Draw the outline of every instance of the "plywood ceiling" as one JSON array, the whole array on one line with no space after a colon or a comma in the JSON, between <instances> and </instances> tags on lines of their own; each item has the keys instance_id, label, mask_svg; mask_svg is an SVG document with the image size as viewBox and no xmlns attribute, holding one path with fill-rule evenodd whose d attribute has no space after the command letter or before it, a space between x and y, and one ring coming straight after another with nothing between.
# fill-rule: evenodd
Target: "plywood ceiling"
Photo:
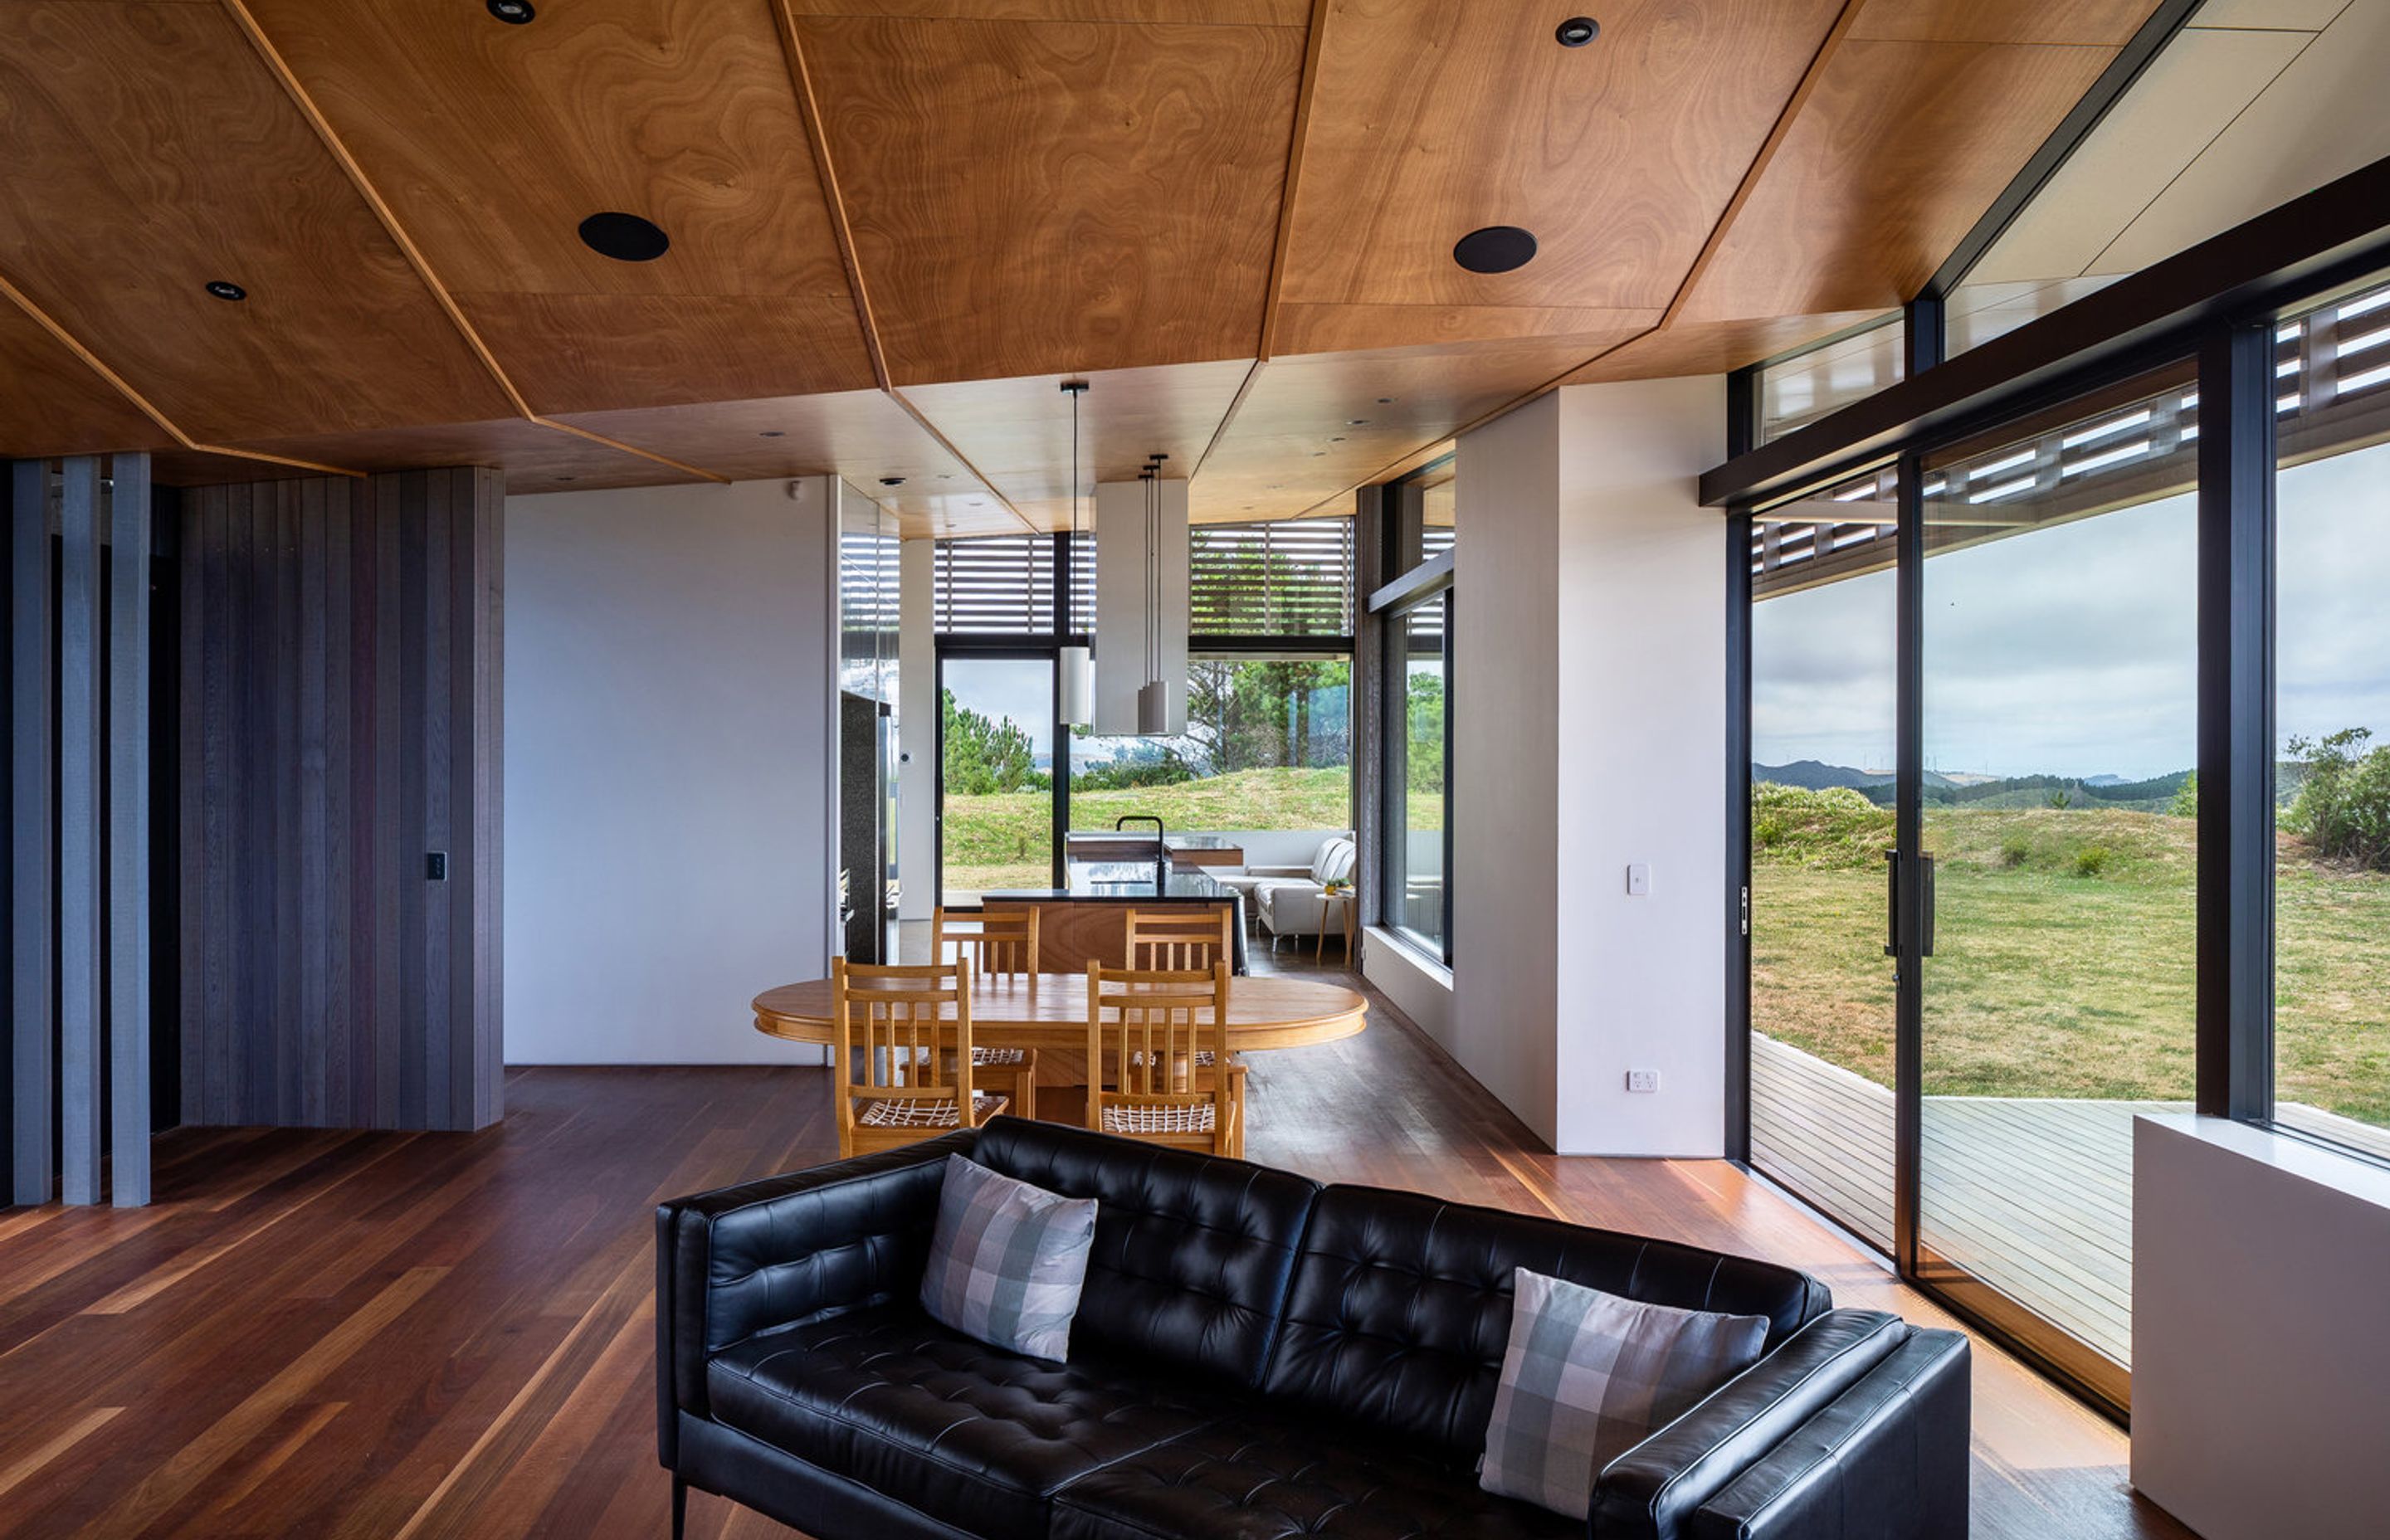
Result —
<instances>
[{"instance_id":1,"label":"plywood ceiling","mask_svg":"<svg viewBox=\"0 0 2390 1540\"><path fill-rule=\"evenodd\" d=\"M0 197L0 454L24 456L161 446L161 479L213 481L298 460L355 470L465 461L504 466L514 492L834 472L890 504L912 533L990 533L1067 524L1073 475L1064 377L1088 379L1081 466L1115 480L1162 450L1202 520L1288 517L1319 507L1554 382L1733 368L1911 294L2152 8L2149 0L1616 0L1590 47L1560 47L1551 6L1490 0L559 0L520 27L453 0L16 0L0 7L0 120L13 158ZM575 227L601 210L640 214L672 237L660 260L621 263L586 250ZM1450 259L1458 237L1490 223L1533 228L1539 255L1511 275L1470 275ZM244 302L209 298L209 278L242 283Z\"/></svg>"}]
</instances>

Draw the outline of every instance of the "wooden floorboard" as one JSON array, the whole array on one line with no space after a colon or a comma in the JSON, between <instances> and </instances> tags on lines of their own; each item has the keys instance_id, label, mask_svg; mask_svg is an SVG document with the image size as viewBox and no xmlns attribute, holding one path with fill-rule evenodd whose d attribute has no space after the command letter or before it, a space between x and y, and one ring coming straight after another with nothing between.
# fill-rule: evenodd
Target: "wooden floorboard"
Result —
<instances>
[{"instance_id":1,"label":"wooden floorboard","mask_svg":"<svg viewBox=\"0 0 2390 1540\"><path fill-rule=\"evenodd\" d=\"M830 1158L826 1070L790 1068L510 1070L504 1123L477 1134L370 1134L283 1130L179 1130L157 1140L157 1202L150 1210L0 1210L0 1536L115 1540L268 1536L598 1540L666 1534L668 1483L653 1459L651 1212L654 1200ZM1373 993L1372 1030L1346 1042L1253 1057L1252 1155L1323 1177L1408 1187L1767 1257L1817 1273L1844 1303L1886 1308L1935 1326L1950 1320L1804 1207L1723 1161L1558 1159ZM2126 1489L2124 1434L2005 1354L1979 1341L1975 1365L1975 1534L1989 1536L2180 1536L2185 1533ZM791 1532L700 1495L689 1513L696 1540L774 1540Z\"/></svg>"}]
</instances>

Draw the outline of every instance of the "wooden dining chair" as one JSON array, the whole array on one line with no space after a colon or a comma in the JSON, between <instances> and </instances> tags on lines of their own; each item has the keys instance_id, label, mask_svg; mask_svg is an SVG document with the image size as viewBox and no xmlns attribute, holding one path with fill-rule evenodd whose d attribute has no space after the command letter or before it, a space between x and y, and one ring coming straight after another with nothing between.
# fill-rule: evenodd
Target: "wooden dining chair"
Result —
<instances>
[{"instance_id":1,"label":"wooden dining chair","mask_svg":"<svg viewBox=\"0 0 2390 1540\"><path fill-rule=\"evenodd\" d=\"M997 975L1034 978L1041 970L1039 946L1039 910L1031 906L952 916L942 906L933 909L931 958L935 963L967 959L973 963L974 976L982 980ZM973 1066L987 1087L1006 1092L1016 1115L1034 1118L1037 1056L1034 1046L974 1044Z\"/></svg>"},{"instance_id":2,"label":"wooden dining chair","mask_svg":"<svg viewBox=\"0 0 2390 1540\"><path fill-rule=\"evenodd\" d=\"M1216 961L1207 969L1117 969L1090 962L1087 987L1087 1054L1089 1072L1086 1123L1089 1128L1147 1141L1229 1156L1242 1153L1244 1075L1229 1059L1227 1044L1231 974L1226 961Z\"/></svg>"},{"instance_id":3,"label":"wooden dining chair","mask_svg":"<svg viewBox=\"0 0 2390 1540\"><path fill-rule=\"evenodd\" d=\"M838 1084L837 1106L841 1157L918 1142L967 1125L977 1126L1009 1107L1005 1096L975 1092L971 1049L971 964L867 965L832 959L832 999Z\"/></svg>"},{"instance_id":4,"label":"wooden dining chair","mask_svg":"<svg viewBox=\"0 0 2390 1540\"><path fill-rule=\"evenodd\" d=\"M1232 909L1140 909L1131 907L1125 911L1124 967L1133 970L1203 970L1233 960Z\"/></svg>"}]
</instances>

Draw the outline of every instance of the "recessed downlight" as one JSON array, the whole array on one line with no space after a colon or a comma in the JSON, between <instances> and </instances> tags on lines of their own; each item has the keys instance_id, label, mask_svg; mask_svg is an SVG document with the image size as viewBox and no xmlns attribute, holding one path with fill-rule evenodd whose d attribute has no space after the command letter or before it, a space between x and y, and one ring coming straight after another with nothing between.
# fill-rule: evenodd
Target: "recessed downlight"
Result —
<instances>
[{"instance_id":1,"label":"recessed downlight","mask_svg":"<svg viewBox=\"0 0 2390 1540\"><path fill-rule=\"evenodd\" d=\"M1574 48L1583 46L1594 41L1600 34L1600 24L1594 19L1580 16L1571 18L1561 22L1556 30L1555 37L1562 46Z\"/></svg>"},{"instance_id":2,"label":"recessed downlight","mask_svg":"<svg viewBox=\"0 0 2390 1540\"><path fill-rule=\"evenodd\" d=\"M230 302L238 302L246 299L247 291L241 285L225 280L219 279L206 282L203 287L208 294L220 300Z\"/></svg>"},{"instance_id":3,"label":"recessed downlight","mask_svg":"<svg viewBox=\"0 0 2390 1540\"><path fill-rule=\"evenodd\" d=\"M761 430L759 436L766 438L779 438L785 436L784 430Z\"/></svg>"},{"instance_id":4,"label":"recessed downlight","mask_svg":"<svg viewBox=\"0 0 2390 1540\"><path fill-rule=\"evenodd\" d=\"M879 479L879 483L884 487L896 487L904 484L906 478L899 476L884 476Z\"/></svg>"},{"instance_id":5,"label":"recessed downlight","mask_svg":"<svg viewBox=\"0 0 2390 1540\"><path fill-rule=\"evenodd\" d=\"M530 0L486 0L486 8L493 17L503 22L513 25L527 24L534 19L536 12Z\"/></svg>"},{"instance_id":6,"label":"recessed downlight","mask_svg":"<svg viewBox=\"0 0 2390 1540\"><path fill-rule=\"evenodd\" d=\"M1525 265L1536 253L1537 244L1533 233L1522 227L1496 225L1474 230L1459 238L1453 250L1455 263L1470 272L1490 275L1507 273Z\"/></svg>"},{"instance_id":7,"label":"recessed downlight","mask_svg":"<svg viewBox=\"0 0 2390 1540\"><path fill-rule=\"evenodd\" d=\"M661 228L643 217L622 212L603 212L587 216L578 226L579 237L591 250L614 260L633 263L651 261L662 256L669 249L670 239Z\"/></svg>"},{"instance_id":8,"label":"recessed downlight","mask_svg":"<svg viewBox=\"0 0 2390 1540\"><path fill-rule=\"evenodd\" d=\"M1353 418L1347 420L1347 427L1359 427L1368 425L1370 419L1363 418Z\"/></svg>"}]
</instances>

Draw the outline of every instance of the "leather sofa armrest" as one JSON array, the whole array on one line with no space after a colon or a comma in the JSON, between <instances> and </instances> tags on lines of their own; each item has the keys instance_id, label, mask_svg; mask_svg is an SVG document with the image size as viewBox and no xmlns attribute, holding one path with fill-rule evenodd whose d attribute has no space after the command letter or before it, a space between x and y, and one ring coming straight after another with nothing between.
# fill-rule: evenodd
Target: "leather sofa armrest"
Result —
<instances>
[{"instance_id":1,"label":"leather sofa armrest","mask_svg":"<svg viewBox=\"0 0 2390 1540\"><path fill-rule=\"evenodd\" d=\"M1969 1533L1970 1345L1962 1333L1920 1328L1859 1381L1781 1443L1696 1513L1688 1531L1693 1540L1916 1540Z\"/></svg>"},{"instance_id":2,"label":"leather sofa armrest","mask_svg":"<svg viewBox=\"0 0 2390 1540\"><path fill-rule=\"evenodd\" d=\"M935 1222L945 1158L972 1149L978 1131L964 1130L936 1139L666 1202L658 1208L658 1363L661 1454L666 1466L674 1465L674 1410L707 1415L704 1371L707 1355L757 1333L829 1313L865 1306L917 1290Z\"/></svg>"},{"instance_id":3,"label":"leather sofa armrest","mask_svg":"<svg viewBox=\"0 0 2390 1540\"><path fill-rule=\"evenodd\" d=\"M1679 1540L1694 1512L1893 1353L1910 1329L1898 1316L1882 1311L1835 1310L1819 1316L1678 1418L1613 1461L1596 1477L1590 1516L1592 1540Z\"/></svg>"}]
</instances>

